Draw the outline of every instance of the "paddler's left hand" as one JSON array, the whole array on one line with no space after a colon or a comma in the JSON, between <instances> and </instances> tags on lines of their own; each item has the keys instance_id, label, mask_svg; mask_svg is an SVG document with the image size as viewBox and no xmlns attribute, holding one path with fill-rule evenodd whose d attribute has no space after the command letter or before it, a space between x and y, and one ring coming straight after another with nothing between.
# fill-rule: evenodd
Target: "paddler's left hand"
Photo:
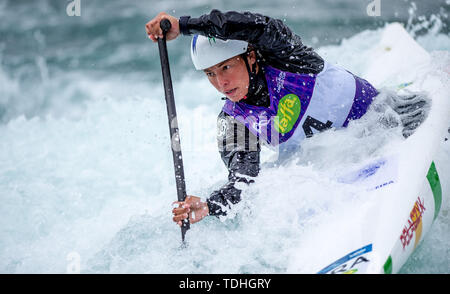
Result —
<instances>
[{"instance_id":1,"label":"paddler's left hand","mask_svg":"<svg viewBox=\"0 0 450 294\"><path fill-rule=\"evenodd\" d=\"M173 221L177 223L180 227L182 225L182 221L189 216L189 220L191 224L193 224L201 220L209 214L209 210L208 206L206 202L202 202L200 198L195 196L187 196L185 201L177 201L172 204L178 204L178 206L172 210L173 215Z\"/></svg>"}]
</instances>

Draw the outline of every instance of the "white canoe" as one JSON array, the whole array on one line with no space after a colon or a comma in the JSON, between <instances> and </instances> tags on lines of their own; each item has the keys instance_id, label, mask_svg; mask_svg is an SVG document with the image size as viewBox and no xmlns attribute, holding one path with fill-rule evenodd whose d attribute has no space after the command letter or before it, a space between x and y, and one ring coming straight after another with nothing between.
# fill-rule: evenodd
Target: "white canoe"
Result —
<instances>
[{"instance_id":1,"label":"white canoe","mask_svg":"<svg viewBox=\"0 0 450 294\"><path fill-rule=\"evenodd\" d=\"M440 162L436 160L436 155L450 124L450 79L445 70L437 72L429 68L431 59L428 53L413 40L400 24L395 23L387 26L379 43L373 48L371 64L362 76L378 87L390 87L406 82L415 81L407 87L412 91L425 91L432 100L431 107L427 118L414 134L401 142L394 148L386 151L384 156L373 161L364 163L346 176L364 187L369 199L377 199L377 204L365 208L366 219L352 236L344 232L342 240L335 240L334 249L323 253L329 262L323 262L324 258L319 259L322 264L315 264L316 273L397 273L430 229L439 212L443 198L449 195L439 178Z\"/></svg>"}]
</instances>

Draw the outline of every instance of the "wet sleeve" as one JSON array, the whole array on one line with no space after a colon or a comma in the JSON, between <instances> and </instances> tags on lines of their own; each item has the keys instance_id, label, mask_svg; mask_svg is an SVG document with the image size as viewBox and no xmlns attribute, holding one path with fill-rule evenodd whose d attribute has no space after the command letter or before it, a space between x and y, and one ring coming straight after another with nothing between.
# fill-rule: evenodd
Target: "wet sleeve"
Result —
<instances>
[{"instance_id":1,"label":"wet sleeve","mask_svg":"<svg viewBox=\"0 0 450 294\"><path fill-rule=\"evenodd\" d=\"M258 175L260 166L260 145L257 137L251 133L246 126L238 122L232 117L221 111L218 118L218 142L219 152L224 163L228 170L228 182L219 189L213 192L207 200L210 215L218 216L227 214L227 210L231 208L231 205L238 203L241 199L241 190L236 188L235 184L240 182L246 184L254 182L253 178Z\"/></svg>"},{"instance_id":2,"label":"wet sleeve","mask_svg":"<svg viewBox=\"0 0 450 294\"><path fill-rule=\"evenodd\" d=\"M286 71L297 73L311 73L316 74L320 72L323 68L324 61L313 49L303 44L300 37L291 31L289 27L285 25L282 20L276 19L256 13L231 11L223 13L218 10L213 10L208 14L203 15L197 18L193 18L189 16L184 16L180 18L180 30L183 35L197 34L224 39L230 39L243 40L248 42L254 46L262 56L262 61L267 64Z\"/></svg>"}]
</instances>

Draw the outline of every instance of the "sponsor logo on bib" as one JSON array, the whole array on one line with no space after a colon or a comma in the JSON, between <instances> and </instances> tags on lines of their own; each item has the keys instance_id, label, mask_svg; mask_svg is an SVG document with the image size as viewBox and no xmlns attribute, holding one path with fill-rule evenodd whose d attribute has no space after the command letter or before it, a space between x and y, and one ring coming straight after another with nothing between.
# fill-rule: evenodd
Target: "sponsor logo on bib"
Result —
<instances>
[{"instance_id":1,"label":"sponsor logo on bib","mask_svg":"<svg viewBox=\"0 0 450 294\"><path fill-rule=\"evenodd\" d=\"M283 134L287 133L291 131L297 120L300 114L301 109L301 105L300 100L298 96L294 94L287 94L281 99L278 105L278 109L277 114L278 120L275 120L275 128L279 133Z\"/></svg>"}]
</instances>

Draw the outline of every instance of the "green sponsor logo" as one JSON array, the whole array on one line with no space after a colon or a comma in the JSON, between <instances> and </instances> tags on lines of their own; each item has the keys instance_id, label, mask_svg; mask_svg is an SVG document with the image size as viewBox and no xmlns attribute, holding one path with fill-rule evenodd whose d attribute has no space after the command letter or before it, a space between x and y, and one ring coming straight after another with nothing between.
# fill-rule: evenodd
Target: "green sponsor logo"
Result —
<instances>
[{"instance_id":1,"label":"green sponsor logo","mask_svg":"<svg viewBox=\"0 0 450 294\"><path fill-rule=\"evenodd\" d=\"M434 162L432 162L429 169L427 174L427 178L431 188L434 197L435 205L435 213L434 218L435 220L438 215L441 207L442 201L442 188L440 182L440 180Z\"/></svg>"},{"instance_id":2,"label":"green sponsor logo","mask_svg":"<svg viewBox=\"0 0 450 294\"><path fill-rule=\"evenodd\" d=\"M392 274L392 258L393 257L389 256L385 263L383 267L384 269L384 273L387 274Z\"/></svg>"},{"instance_id":3,"label":"green sponsor logo","mask_svg":"<svg viewBox=\"0 0 450 294\"><path fill-rule=\"evenodd\" d=\"M297 120L299 116L301 109L301 105L300 100L298 96L294 94L286 94L280 101L278 105L277 118L275 121L275 128L279 133L283 134L287 133L291 131Z\"/></svg>"},{"instance_id":4,"label":"green sponsor logo","mask_svg":"<svg viewBox=\"0 0 450 294\"><path fill-rule=\"evenodd\" d=\"M208 37L209 44L212 45L212 42L216 43L216 41L215 37Z\"/></svg>"}]
</instances>

